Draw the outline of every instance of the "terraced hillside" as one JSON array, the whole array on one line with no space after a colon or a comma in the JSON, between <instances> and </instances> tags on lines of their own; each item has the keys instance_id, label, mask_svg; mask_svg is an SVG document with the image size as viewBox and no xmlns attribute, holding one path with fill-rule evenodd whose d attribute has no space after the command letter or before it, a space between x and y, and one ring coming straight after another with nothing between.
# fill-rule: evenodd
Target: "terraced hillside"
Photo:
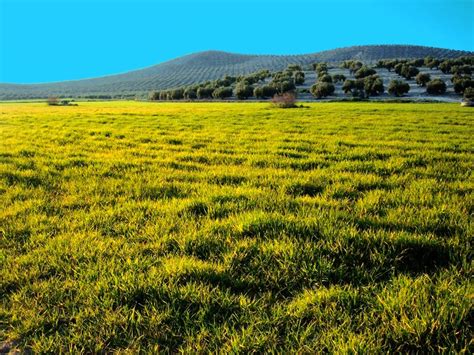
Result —
<instances>
[{"instance_id":1,"label":"terraced hillside","mask_svg":"<svg viewBox=\"0 0 474 355\"><path fill-rule=\"evenodd\" d=\"M92 95L124 96L144 93L151 90L164 89L196 83L219 78L225 75L244 75L262 69L268 69L272 71L280 70L292 64L308 65L315 62L336 62L352 59L357 59L368 62L381 59L400 58L416 58L430 56L441 58L450 58L474 54L470 52L420 46L402 45L373 45L371 46L357 46L335 49L311 54L282 56L276 55L246 55L215 51L206 51L185 56L143 69L116 75L84 80L32 85L8 84L0 84L0 99L39 98L51 96L69 96Z\"/></svg>"}]
</instances>

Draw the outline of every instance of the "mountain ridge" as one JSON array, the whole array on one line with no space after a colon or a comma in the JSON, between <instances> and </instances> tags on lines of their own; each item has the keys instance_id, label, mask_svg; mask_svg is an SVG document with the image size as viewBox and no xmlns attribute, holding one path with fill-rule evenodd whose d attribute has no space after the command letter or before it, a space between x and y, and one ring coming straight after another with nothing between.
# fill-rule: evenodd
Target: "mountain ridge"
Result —
<instances>
[{"instance_id":1,"label":"mountain ridge","mask_svg":"<svg viewBox=\"0 0 474 355\"><path fill-rule=\"evenodd\" d=\"M267 69L274 71L283 69L289 64L299 64L305 66L315 62L327 62L334 63L350 59L357 59L368 62L384 59L399 58L416 58L430 56L441 58L453 58L465 55L474 55L474 52L416 45L360 45L338 48L307 54L279 55L263 54L244 54L215 50L210 50L188 54L157 64L143 68L122 73L85 79L36 84L26 84L0 83L0 99L46 97L51 95L62 96L105 95L123 96L144 93L151 90L166 89L217 79L227 75L244 75L262 69Z\"/></svg>"}]
</instances>

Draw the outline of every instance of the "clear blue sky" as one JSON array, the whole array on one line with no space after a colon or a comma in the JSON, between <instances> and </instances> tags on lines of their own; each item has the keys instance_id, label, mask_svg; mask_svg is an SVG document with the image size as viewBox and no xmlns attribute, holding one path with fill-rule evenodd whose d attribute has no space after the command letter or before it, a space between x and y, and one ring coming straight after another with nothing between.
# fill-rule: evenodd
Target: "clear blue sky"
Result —
<instances>
[{"instance_id":1,"label":"clear blue sky","mask_svg":"<svg viewBox=\"0 0 474 355\"><path fill-rule=\"evenodd\" d=\"M189 53L211 49L243 53L282 54L308 53L345 46L369 44L414 44L474 51L474 0L331 0L154 0L0 0L0 82L29 83L78 79L118 73L148 66Z\"/></svg>"}]
</instances>

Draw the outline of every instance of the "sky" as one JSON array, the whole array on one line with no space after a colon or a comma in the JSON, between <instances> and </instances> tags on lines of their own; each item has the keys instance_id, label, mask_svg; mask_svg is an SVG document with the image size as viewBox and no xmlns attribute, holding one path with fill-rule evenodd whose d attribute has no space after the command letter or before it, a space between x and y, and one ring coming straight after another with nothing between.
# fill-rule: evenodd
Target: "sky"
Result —
<instances>
[{"instance_id":1,"label":"sky","mask_svg":"<svg viewBox=\"0 0 474 355\"><path fill-rule=\"evenodd\" d=\"M149 66L184 55L205 50L219 50L249 54L301 54L354 45L379 44L411 44L474 51L474 0L271 0L0 0L0 82L21 83L36 83L80 79L120 73Z\"/></svg>"}]
</instances>

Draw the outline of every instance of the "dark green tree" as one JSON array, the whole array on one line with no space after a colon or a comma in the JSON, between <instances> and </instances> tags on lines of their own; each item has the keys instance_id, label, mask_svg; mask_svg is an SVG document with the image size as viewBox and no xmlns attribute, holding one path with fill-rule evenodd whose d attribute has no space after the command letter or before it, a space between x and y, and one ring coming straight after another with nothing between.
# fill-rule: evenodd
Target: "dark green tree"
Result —
<instances>
[{"instance_id":1,"label":"dark green tree","mask_svg":"<svg viewBox=\"0 0 474 355\"><path fill-rule=\"evenodd\" d=\"M262 88L264 97L273 97L277 92L275 88L269 85L266 85L262 86Z\"/></svg>"},{"instance_id":2,"label":"dark green tree","mask_svg":"<svg viewBox=\"0 0 474 355\"><path fill-rule=\"evenodd\" d=\"M404 63L397 63L394 67L394 71L399 75L401 75L402 70L404 66Z\"/></svg>"},{"instance_id":3,"label":"dark green tree","mask_svg":"<svg viewBox=\"0 0 474 355\"><path fill-rule=\"evenodd\" d=\"M401 71L400 75L404 77L405 79L410 80L419 73L419 69L414 66L406 64L404 64L401 69Z\"/></svg>"},{"instance_id":4,"label":"dark green tree","mask_svg":"<svg viewBox=\"0 0 474 355\"><path fill-rule=\"evenodd\" d=\"M324 73L327 73L328 71L328 67L327 63L318 63L315 65L313 65L313 67L315 70L318 76L321 76L323 72Z\"/></svg>"},{"instance_id":5,"label":"dark green tree","mask_svg":"<svg viewBox=\"0 0 474 355\"><path fill-rule=\"evenodd\" d=\"M161 92L159 91L154 91L149 94L149 100L156 101L156 100L160 100L160 96Z\"/></svg>"},{"instance_id":6,"label":"dark green tree","mask_svg":"<svg viewBox=\"0 0 474 355\"><path fill-rule=\"evenodd\" d=\"M453 61L449 60L445 60L438 65L439 69L445 74L446 74L450 73L451 69L451 68L454 64Z\"/></svg>"},{"instance_id":7,"label":"dark green tree","mask_svg":"<svg viewBox=\"0 0 474 355\"><path fill-rule=\"evenodd\" d=\"M455 75L463 75L463 74L467 75L471 75L472 73L472 67L469 65L455 65L451 67L450 72L451 73Z\"/></svg>"},{"instance_id":8,"label":"dark green tree","mask_svg":"<svg viewBox=\"0 0 474 355\"><path fill-rule=\"evenodd\" d=\"M364 81L363 79L359 79L357 80L347 80L343 83L342 90L343 90L345 94L352 94L350 95L356 98L364 98L365 94L364 89Z\"/></svg>"},{"instance_id":9,"label":"dark green tree","mask_svg":"<svg viewBox=\"0 0 474 355\"><path fill-rule=\"evenodd\" d=\"M351 73L355 73L365 65L360 61L351 61L349 68L349 69Z\"/></svg>"},{"instance_id":10,"label":"dark green tree","mask_svg":"<svg viewBox=\"0 0 474 355\"><path fill-rule=\"evenodd\" d=\"M311 87L311 94L317 98L321 98L329 96L333 94L335 90L335 86L331 83L325 82L319 82L317 83Z\"/></svg>"},{"instance_id":11,"label":"dark green tree","mask_svg":"<svg viewBox=\"0 0 474 355\"><path fill-rule=\"evenodd\" d=\"M245 81L241 81L236 84L234 92L235 92L235 96L240 100L244 100L250 98L248 97L252 97L254 88L246 82Z\"/></svg>"},{"instance_id":12,"label":"dark green tree","mask_svg":"<svg viewBox=\"0 0 474 355\"><path fill-rule=\"evenodd\" d=\"M202 99L207 99L212 97L212 94L214 90L214 88L210 87L201 87L197 89L197 98Z\"/></svg>"},{"instance_id":13,"label":"dark green tree","mask_svg":"<svg viewBox=\"0 0 474 355\"><path fill-rule=\"evenodd\" d=\"M163 90L162 89L159 93L159 100L168 100L168 98L169 96L167 91Z\"/></svg>"},{"instance_id":14,"label":"dark green tree","mask_svg":"<svg viewBox=\"0 0 474 355\"><path fill-rule=\"evenodd\" d=\"M181 88L177 88L179 89L175 89L171 90L170 95L172 100L180 100L184 98L184 90Z\"/></svg>"},{"instance_id":15,"label":"dark green tree","mask_svg":"<svg viewBox=\"0 0 474 355\"><path fill-rule=\"evenodd\" d=\"M463 97L467 100L474 101L474 87L470 87L465 89Z\"/></svg>"},{"instance_id":16,"label":"dark green tree","mask_svg":"<svg viewBox=\"0 0 474 355\"><path fill-rule=\"evenodd\" d=\"M365 95L367 98L371 96L378 96L383 94L384 90L383 80L378 76L376 75L370 75L372 76L365 77L364 80L364 89Z\"/></svg>"},{"instance_id":17,"label":"dark green tree","mask_svg":"<svg viewBox=\"0 0 474 355\"><path fill-rule=\"evenodd\" d=\"M318 77L318 82L323 82L332 83L333 80L332 79L331 75L327 74L325 74Z\"/></svg>"},{"instance_id":18,"label":"dark green tree","mask_svg":"<svg viewBox=\"0 0 474 355\"><path fill-rule=\"evenodd\" d=\"M416 82L418 85L423 87L427 85L425 84L429 82L431 78L430 79L430 74L426 73L418 73L415 78Z\"/></svg>"},{"instance_id":19,"label":"dark green tree","mask_svg":"<svg viewBox=\"0 0 474 355\"><path fill-rule=\"evenodd\" d=\"M410 88L409 84L403 81L399 80L393 80L389 83L388 90L389 94L399 97L409 92Z\"/></svg>"},{"instance_id":20,"label":"dark green tree","mask_svg":"<svg viewBox=\"0 0 474 355\"><path fill-rule=\"evenodd\" d=\"M422 58L417 58L419 59L414 59L408 62L409 65L416 67L422 67L424 64L424 59Z\"/></svg>"},{"instance_id":21,"label":"dark green tree","mask_svg":"<svg viewBox=\"0 0 474 355\"><path fill-rule=\"evenodd\" d=\"M233 91L231 87L219 87L214 90L212 94L212 97L216 99L223 99L231 97L233 93Z\"/></svg>"},{"instance_id":22,"label":"dark green tree","mask_svg":"<svg viewBox=\"0 0 474 355\"><path fill-rule=\"evenodd\" d=\"M255 87L254 89L253 96L260 99L269 98L273 97L277 92L276 93L276 89L271 86L267 85L263 85L265 86Z\"/></svg>"},{"instance_id":23,"label":"dark green tree","mask_svg":"<svg viewBox=\"0 0 474 355\"><path fill-rule=\"evenodd\" d=\"M296 85L300 85L304 84L305 80L305 74L301 71L296 71L294 74L294 81Z\"/></svg>"},{"instance_id":24,"label":"dark green tree","mask_svg":"<svg viewBox=\"0 0 474 355\"><path fill-rule=\"evenodd\" d=\"M341 74L334 74L332 77L332 81L335 83L340 82L344 82L346 79L345 75Z\"/></svg>"},{"instance_id":25,"label":"dark green tree","mask_svg":"<svg viewBox=\"0 0 474 355\"><path fill-rule=\"evenodd\" d=\"M456 93L460 94L464 93L467 88L474 87L474 80L469 76L463 76L455 75L451 80L453 84L454 90Z\"/></svg>"},{"instance_id":26,"label":"dark green tree","mask_svg":"<svg viewBox=\"0 0 474 355\"><path fill-rule=\"evenodd\" d=\"M376 74L376 71L373 69L366 66L362 66L361 68L356 71L354 75L356 79L359 79Z\"/></svg>"},{"instance_id":27,"label":"dark green tree","mask_svg":"<svg viewBox=\"0 0 474 355\"><path fill-rule=\"evenodd\" d=\"M289 66L288 64L287 70L291 72L302 71L302 69L300 65L294 64L290 64Z\"/></svg>"},{"instance_id":28,"label":"dark green tree","mask_svg":"<svg viewBox=\"0 0 474 355\"><path fill-rule=\"evenodd\" d=\"M430 81L426 84L426 90L428 94L435 95L440 95L445 93L447 88L446 83L442 80L437 78Z\"/></svg>"},{"instance_id":29,"label":"dark green tree","mask_svg":"<svg viewBox=\"0 0 474 355\"><path fill-rule=\"evenodd\" d=\"M193 87L186 87L184 90L184 98L188 100L192 100L197 98L197 88Z\"/></svg>"}]
</instances>

